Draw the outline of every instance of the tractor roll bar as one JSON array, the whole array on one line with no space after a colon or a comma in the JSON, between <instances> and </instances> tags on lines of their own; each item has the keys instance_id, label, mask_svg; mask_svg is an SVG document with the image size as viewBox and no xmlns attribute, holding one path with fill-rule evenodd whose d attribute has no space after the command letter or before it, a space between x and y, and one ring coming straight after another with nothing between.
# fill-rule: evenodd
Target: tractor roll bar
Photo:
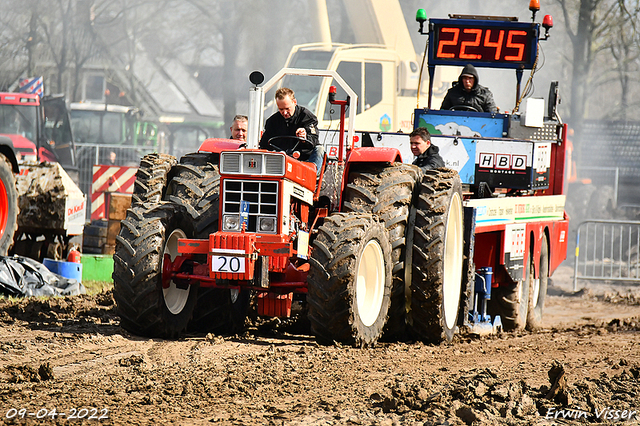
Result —
<instances>
[{"instance_id":1,"label":"tractor roll bar","mask_svg":"<svg viewBox=\"0 0 640 426\"><path fill-rule=\"evenodd\" d=\"M354 134L354 121L351 117L357 105L357 95L353 89L348 85L336 71L332 70L298 69L296 68L283 68L262 86L256 85L250 90L249 109L249 122L247 139L249 148L256 149L260 136L260 131L264 118L264 113L263 109L264 101L264 93L269 90L280 80L287 75L315 76L322 77L332 77L339 86L346 92L349 97L349 112L347 133L347 137L344 145L341 134L341 143L340 150L343 151L347 141L352 141Z\"/></svg>"}]
</instances>

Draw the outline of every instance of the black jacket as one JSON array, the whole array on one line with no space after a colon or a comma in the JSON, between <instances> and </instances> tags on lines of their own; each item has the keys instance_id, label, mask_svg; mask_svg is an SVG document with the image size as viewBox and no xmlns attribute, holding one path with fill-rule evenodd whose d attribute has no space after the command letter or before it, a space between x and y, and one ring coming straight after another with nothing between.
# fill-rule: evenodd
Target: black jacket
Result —
<instances>
[{"instance_id":1,"label":"black jacket","mask_svg":"<svg viewBox=\"0 0 640 426\"><path fill-rule=\"evenodd\" d=\"M436 145L431 144L429 148L423 153L415 158L414 162L412 164L420 167L423 171L435 169L445 167L444 161L439 154L439 149Z\"/></svg>"},{"instance_id":2,"label":"black jacket","mask_svg":"<svg viewBox=\"0 0 640 426\"><path fill-rule=\"evenodd\" d=\"M290 118L285 119L278 111L266 120L264 131L259 144L259 148L264 149L269 149L268 140L277 136L296 136L296 130L299 128L304 128L307 134L306 139L315 147L318 143L318 121L315 115L306 108L296 105L294 113ZM301 155L300 160L307 160L312 151L311 149L299 149ZM278 145L282 148L288 148L280 144Z\"/></svg>"},{"instance_id":3,"label":"black jacket","mask_svg":"<svg viewBox=\"0 0 640 426\"><path fill-rule=\"evenodd\" d=\"M447 110L455 106L467 106L475 108L479 112L488 112L493 113L497 112L497 108L491 92L488 88L479 85L479 80L477 72L473 65L468 64L464 68L459 77L458 81L454 83L453 87L449 89L441 105L441 110ZM462 81L462 75L471 73L475 78L475 83L470 92L465 91Z\"/></svg>"}]
</instances>

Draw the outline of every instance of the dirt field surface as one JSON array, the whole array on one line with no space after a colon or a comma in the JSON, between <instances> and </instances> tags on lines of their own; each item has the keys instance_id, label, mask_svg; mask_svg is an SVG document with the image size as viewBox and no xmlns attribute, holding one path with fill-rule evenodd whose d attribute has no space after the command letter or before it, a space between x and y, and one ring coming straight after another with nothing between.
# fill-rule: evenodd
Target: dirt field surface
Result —
<instances>
[{"instance_id":1,"label":"dirt field surface","mask_svg":"<svg viewBox=\"0 0 640 426\"><path fill-rule=\"evenodd\" d=\"M580 292L572 292L569 268L564 268L550 284L544 328L536 332L506 333L486 338L462 334L452 343L434 346L414 342L381 343L370 349L317 345L312 337L283 322L273 321L250 327L243 336L192 335L176 341L153 340L132 336L119 327L111 293L50 300L0 301L0 422L7 424L103 424L126 425L168 424L185 425L214 424L237 425L506 425L608 423L640 425L640 288L590 284Z\"/></svg>"}]
</instances>

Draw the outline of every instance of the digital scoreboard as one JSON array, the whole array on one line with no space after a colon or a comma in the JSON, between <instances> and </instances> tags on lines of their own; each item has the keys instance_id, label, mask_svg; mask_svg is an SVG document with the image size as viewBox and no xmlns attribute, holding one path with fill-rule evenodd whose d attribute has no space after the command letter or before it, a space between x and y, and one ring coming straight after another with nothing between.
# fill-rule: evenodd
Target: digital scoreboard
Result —
<instances>
[{"instance_id":1,"label":"digital scoreboard","mask_svg":"<svg viewBox=\"0 0 640 426\"><path fill-rule=\"evenodd\" d=\"M483 67L523 69L532 69L536 59L539 34L539 24L513 21L498 21L467 19L431 19L429 25L429 48L428 57L429 65L450 65L463 66L469 63Z\"/></svg>"}]
</instances>

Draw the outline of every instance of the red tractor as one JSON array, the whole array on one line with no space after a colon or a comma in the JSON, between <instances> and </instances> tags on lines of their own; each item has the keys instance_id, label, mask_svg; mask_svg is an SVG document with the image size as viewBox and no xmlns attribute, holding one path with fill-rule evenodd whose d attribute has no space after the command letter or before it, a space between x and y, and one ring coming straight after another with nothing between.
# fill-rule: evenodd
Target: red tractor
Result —
<instances>
[{"instance_id":1,"label":"red tractor","mask_svg":"<svg viewBox=\"0 0 640 426\"><path fill-rule=\"evenodd\" d=\"M459 326L477 334L540 327L549 277L566 257L568 226L563 190L566 128L557 115L557 85L552 84L546 113L542 99L526 99L524 112L500 113L430 109L436 65L463 65L470 60L478 66L516 70L516 99L521 103L520 84L524 69L536 70L539 40L547 39L552 19L546 16L542 25L509 18L455 15L448 19L431 19L425 28L426 13L422 10L416 15L422 29L429 28L429 106L414 111L414 128L426 127L449 168L423 171L401 161L399 149L408 149L408 134L377 134L378 148L362 134L362 147L357 147L352 116L345 135L345 110L356 111L357 95L335 71L283 69L261 88L262 75L252 75L248 149L239 149L232 141L207 140L197 153L184 156L178 164L173 157L157 154L144 157L138 174L133 205L122 224L115 255L114 292L123 328L140 335L173 337L188 329L230 334L242 328L250 301L256 294L258 315L285 317L291 314L292 306L305 308L313 332L319 341L371 345L384 335L393 339L408 331L417 339L433 342L452 340ZM346 91L348 100L329 99L340 111L340 131L322 137L340 141L328 151L336 155L326 158L317 184L315 166L297 160L295 149L278 153L281 141L271 141L272 151L255 149L259 136L265 92L286 74L330 77Z\"/></svg>"},{"instance_id":2,"label":"red tractor","mask_svg":"<svg viewBox=\"0 0 640 426\"><path fill-rule=\"evenodd\" d=\"M404 268L407 244L406 232L416 184L421 178L420 168L402 163L396 148L353 147L353 119L345 136L345 110L348 102L356 102L357 96L334 71L305 71L313 75L332 76L350 95L349 101L333 101L342 111L338 158L326 158L317 184L315 165L297 160L294 152L277 152L279 141L270 142L275 151L240 149L234 141L206 140L197 153L187 155L178 162L171 156L153 153L142 159L137 178L132 207L123 222L115 253L114 291L122 326L133 333L148 336L174 337L186 330L232 334L243 327L250 300L256 294L258 315L289 317L292 306L306 306L313 333L323 342L337 341L359 345L372 345L385 333L394 336L403 331L407 322L405 300L406 282L416 282L426 309L411 322L420 336L431 341L451 338L457 322L463 254L462 211L459 179L454 171L436 172L420 198L430 211L421 215L425 221L417 231L416 239L429 241L412 274ZM442 281L450 278L447 269L459 271L450 277L457 291L444 295ZM250 127L248 141L257 146L258 130ZM283 70L264 86L268 88L290 70ZM264 93L256 83L259 100L252 105L261 105ZM249 120L255 126L262 120Z\"/></svg>"},{"instance_id":3,"label":"red tractor","mask_svg":"<svg viewBox=\"0 0 640 426\"><path fill-rule=\"evenodd\" d=\"M42 261L46 257L58 260L66 257L66 252L74 245L70 243L71 236L83 234L85 198L68 173L77 174L74 144L64 97L58 95L41 97L35 94L17 93L0 93L0 255L15 254L26 256Z\"/></svg>"},{"instance_id":4,"label":"red tractor","mask_svg":"<svg viewBox=\"0 0 640 426\"><path fill-rule=\"evenodd\" d=\"M30 255L39 260L48 252L42 249L43 256L32 256L38 247L46 246L52 248L61 246L58 240L65 239L68 244L68 232L82 233L83 218L81 214L68 213L66 208L62 210L52 201L63 196L46 193L50 188L45 184L61 180L62 169L52 162L59 163L69 170L75 170L75 149L64 98L60 96L40 96L35 94L15 93L0 93L0 255L6 255L12 245L14 254ZM60 202L63 207L84 208L84 201L80 193L71 203ZM63 187L76 195L80 190L67 178ZM33 182L43 177L51 182ZM71 223L75 229L69 229ZM19 242L14 246L14 240Z\"/></svg>"}]
</instances>

